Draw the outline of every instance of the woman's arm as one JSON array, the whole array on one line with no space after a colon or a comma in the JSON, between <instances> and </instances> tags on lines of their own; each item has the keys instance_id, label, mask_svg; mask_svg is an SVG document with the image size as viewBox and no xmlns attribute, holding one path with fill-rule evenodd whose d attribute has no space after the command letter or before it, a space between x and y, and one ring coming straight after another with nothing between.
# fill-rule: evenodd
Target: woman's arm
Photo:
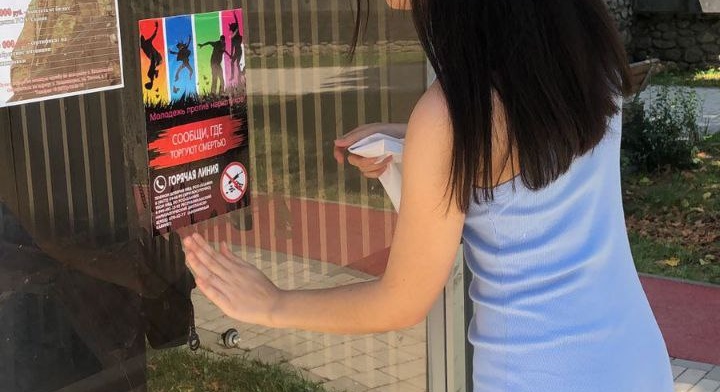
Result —
<instances>
[{"instance_id":1,"label":"woman's arm","mask_svg":"<svg viewBox=\"0 0 720 392\"><path fill-rule=\"evenodd\" d=\"M442 93L436 85L428 91L419 102L408 125L403 163L403 197L386 273L375 281L327 289L279 291L258 271L225 249L222 254L217 254L196 237L185 240L189 263L196 275L199 288L228 315L241 321L283 328L293 328L334 333L359 334L401 329L422 322L447 282L459 244L465 215L450 200L446 187L449 176L452 144L452 134Z\"/></svg>"},{"instance_id":2,"label":"woman's arm","mask_svg":"<svg viewBox=\"0 0 720 392\"><path fill-rule=\"evenodd\" d=\"M420 101L408 124L403 162L403 196L387 269L383 277L374 282L336 288L328 291L297 291L284 294L278 302L273 321L280 327L317 329L330 332L351 333L379 332L413 326L424 319L446 283L459 245L464 218L453 203L449 204L446 188L450 170L452 134L443 98L439 88L433 86Z\"/></svg>"},{"instance_id":3,"label":"woman's arm","mask_svg":"<svg viewBox=\"0 0 720 392\"><path fill-rule=\"evenodd\" d=\"M150 38L147 40L151 42L155 40L156 37L159 29L159 23L156 21L154 25L155 27L154 31Z\"/></svg>"}]
</instances>

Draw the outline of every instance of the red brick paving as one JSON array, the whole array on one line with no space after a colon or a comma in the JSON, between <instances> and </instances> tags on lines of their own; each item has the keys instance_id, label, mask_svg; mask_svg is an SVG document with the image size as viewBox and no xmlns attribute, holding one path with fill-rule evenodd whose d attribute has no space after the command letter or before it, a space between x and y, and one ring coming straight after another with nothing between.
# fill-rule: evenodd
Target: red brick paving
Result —
<instances>
[{"instance_id":1,"label":"red brick paving","mask_svg":"<svg viewBox=\"0 0 720 392\"><path fill-rule=\"evenodd\" d=\"M720 287L708 286L683 282L660 278L642 276L641 281L662 331L671 356L711 364L720 365Z\"/></svg>"},{"instance_id":2,"label":"red brick paving","mask_svg":"<svg viewBox=\"0 0 720 392\"><path fill-rule=\"evenodd\" d=\"M378 276L384 272L387 261L391 239L386 237L385 226L389 220L394 225L396 217L393 212L368 209L358 206L346 205L293 198L272 198L257 194L253 199L253 230L245 232L232 231L233 243L327 262L345 266L373 275ZM720 287L706 286L665 279L642 276L641 280L665 339L671 356L696 361L720 365ZM345 238L345 249L341 249L341 237ZM325 227L323 231L325 238L321 238L321 224ZM363 234L363 226L371 228ZM324 223L319 220L324 214Z\"/></svg>"}]
</instances>

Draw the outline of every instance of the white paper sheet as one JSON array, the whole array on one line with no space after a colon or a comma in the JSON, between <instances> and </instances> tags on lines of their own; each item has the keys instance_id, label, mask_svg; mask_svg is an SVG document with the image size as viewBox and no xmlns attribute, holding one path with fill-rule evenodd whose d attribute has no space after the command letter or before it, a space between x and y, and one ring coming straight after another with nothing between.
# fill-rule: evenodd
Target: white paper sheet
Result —
<instances>
[{"instance_id":1,"label":"white paper sheet","mask_svg":"<svg viewBox=\"0 0 720 392\"><path fill-rule=\"evenodd\" d=\"M395 209L399 211L401 197L402 177L402 157L404 145L404 140L395 138L384 134L378 133L365 138L352 145L349 149L350 153L367 158L378 158L379 162L389 156L393 157L392 162L384 173L379 178Z\"/></svg>"}]
</instances>

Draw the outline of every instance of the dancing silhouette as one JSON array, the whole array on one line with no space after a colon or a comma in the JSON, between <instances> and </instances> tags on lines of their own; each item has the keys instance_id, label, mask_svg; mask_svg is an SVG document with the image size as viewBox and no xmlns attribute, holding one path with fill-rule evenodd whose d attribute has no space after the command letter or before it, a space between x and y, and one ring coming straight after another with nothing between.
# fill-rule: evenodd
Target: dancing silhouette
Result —
<instances>
[{"instance_id":1,"label":"dancing silhouette","mask_svg":"<svg viewBox=\"0 0 720 392\"><path fill-rule=\"evenodd\" d=\"M235 22L230 24L229 28L232 33L231 40L231 51L229 55L231 62L231 74L230 79L234 81L237 70L238 77L241 73L241 61L243 53L243 37L240 31L239 25L240 26L237 14L233 12Z\"/></svg>"},{"instance_id":2,"label":"dancing silhouette","mask_svg":"<svg viewBox=\"0 0 720 392\"><path fill-rule=\"evenodd\" d=\"M214 93L220 95L224 90L224 79L222 67L222 62L224 58L224 54L230 56L226 49L225 36L221 35L219 40L207 42L200 44L199 47L202 48L209 45L213 47L213 51L211 57L210 62L212 73L211 93Z\"/></svg>"},{"instance_id":3,"label":"dancing silhouette","mask_svg":"<svg viewBox=\"0 0 720 392\"><path fill-rule=\"evenodd\" d=\"M150 91L153 87L154 81L159 75L157 68L162 64L163 58L160 52L154 46L153 42L157 36L159 25L158 21L155 21L155 29L152 35L147 39L141 34L141 49L150 61L150 63L147 74L149 81L145 84L145 88Z\"/></svg>"},{"instance_id":4,"label":"dancing silhouette","mask_svg":"<svg viewBox=\"0 0 720 392\"><path fill-rule=\"evenodd\" d=\"M175 55L177 61L183 63L177 70L175 75L175 79L176 83L179 80L180 74L183 69L187 69L189 72L189 79L194 75L194 70L190 63L190 58L193 52L189 49L192 42L192 36L188 36L188 43L182 42L182 41L176 44L177 51L170 50L169 53Z\"/></svg>"}]
</instances>

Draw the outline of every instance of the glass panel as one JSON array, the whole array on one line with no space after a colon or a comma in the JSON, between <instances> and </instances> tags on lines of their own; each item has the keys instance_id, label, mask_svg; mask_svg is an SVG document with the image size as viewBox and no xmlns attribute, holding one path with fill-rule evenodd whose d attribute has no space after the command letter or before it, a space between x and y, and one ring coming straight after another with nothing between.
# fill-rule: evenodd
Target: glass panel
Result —
<instances>
[{"instance_id":1,"label":"glass panel","mask_svg":"<svg viewBox=\"0 0 720 392\"><path fill-rule=\"evenodd\" d=\"M349 3L307 0L218 1L136 0L120 2L126 88L120 91L93 94L0 110L0 384L6 392L45 391L242 390L255 381L269 391L280 390L288 370L337 390L426 391L426 334L424 324L404 331L368 336L341 336L290 330L274 330L232 321L194 289L177 236L153 237L143 229L150 218L142 209L149 178L139 66L137 20L148 18L238 8L244 8L250 144L248 167L252 181L251 208L195 225L196 229L216 243L229 240L238 253L255 264L283 289L324 287L374 279L383 273L396 218L379 182L366 180L350 167L336 164L332 154L333 140L357 125L374 122L404 122L426 85L426 64L408 14L389 10L383 1L372 2L366 35L353 60L346 58L355 18ZM192 327L199 333L202 353L212 352L219 355L190 355L172 348L186 345ZM220 335L232 327L239 332L239 347L228 349L219 342ZM278 368L266 368L248 360L285 364ZM221 362L225 356L241 358L231 363Z\"/></svg>"},{"instance_id":2,"label":"glass panel","mask_svg":"<svg viewBox=\"0 0 720 392\"><path fill-rule=\"evenodd\" d=\"M220 238L230 238L244 257L254 262L282 288L311 288L338 285L373 279L383 272L392 234L394 215L379 183L363 180L356 171L337 165L332 156L333 139L357 125L372 122L405 121L413 104L424 88L424 58L417 44L411 41L413 33L408 17L388 12L383 3L373 9L365 43L350 64L345 57L352 32L352 11L335 3L265 1L248 4L248 33L252 55L248 60L247 80L251 97L251 176L254 180L252 230L236 231L221 222L200 225L200 230ZM381 386L400 391L425 390L426 353L424 324L406 331L370 336L348 337L289 330L275 330L249 325L238 325L223 318L217 320L206 302L197 294L194 298L200 328L222 333L229 325L235 326L243 339L239 346L271 358L282 357L311 377L330 381L330 386L351 390L366 390Z\"/></svg>"}]
</instances>

